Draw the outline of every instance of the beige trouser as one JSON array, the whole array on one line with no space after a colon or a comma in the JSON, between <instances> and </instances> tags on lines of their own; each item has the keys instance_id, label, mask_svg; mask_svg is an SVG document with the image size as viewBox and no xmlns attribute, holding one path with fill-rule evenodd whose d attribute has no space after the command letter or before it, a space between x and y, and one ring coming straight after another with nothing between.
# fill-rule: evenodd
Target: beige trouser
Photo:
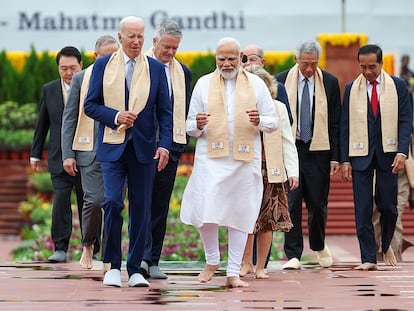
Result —
<instances>
[{"instance_id":1,"label":"beige trouser","mask_svg":"<svg viewBox=\"0 0 414 311\"><path fill-rule=\"evenodd\" d=\"M398 217L396 222L396 226L391 244L392 249L396 258L398 262L403 262L402 255L403 232L402 217L405 207L410 196L410 185L405 169L399 173L398 182L398 192L397 205ZM381 237L379 217L379 213L376 205L374 203L373 214L373 221L375 236L377 247L377 259L382 262L383 258L381 248Z\"/></svg>"}]
</instances>

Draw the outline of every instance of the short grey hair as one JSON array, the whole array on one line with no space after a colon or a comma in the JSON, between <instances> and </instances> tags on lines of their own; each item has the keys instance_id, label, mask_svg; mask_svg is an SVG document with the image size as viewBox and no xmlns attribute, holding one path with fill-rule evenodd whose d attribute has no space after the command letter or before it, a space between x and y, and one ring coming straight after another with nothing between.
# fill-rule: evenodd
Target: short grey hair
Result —
<instances>
[{"instance_id":1,"label":"short grey hair","mask_svg":"<svg viewBox=\"0 0 414 311\"><path fill-rule=\"evenodd\" d=\"M95 52L99 52L100 48L104 46L106 46L112 44L118 44L117 40L113 37L109 35L106 35L99 37L96 42L95 47Z\"/></svg>"},{"instance_id":2,"label":"short grey hair","mask_svg":"<svg viewBox=\"0 0 414 311\"><path fill-rule=\"evenodd\" d=\"M181 39L183 35L180 26L175 21L171 20L164 20L158 25L156 27L154 36L159 40L161 39L163 35L169 35L180 38Z\"/></svg>"},{"instance_id":3,"label":"short grey hair","mask_svg":"<svg viewBox=\"0 0 414 311\"><path fill-rule=\"evenodd\" d=\"M220 39L217 44L216 49L216 53L217 51L217 50L223 46L228 44L232 44L236 46L238 50L238 52L239 54L241 50L241 46L239 42L239 41L234 38L230 37L225 37L221 39Z\"/></svg>"},{"instance_id":4,"label":"short grey hair","mask_svg":"<svg viewBox=\"0 0 414 311\"><path fill-rule=\"evenodd\" d=\"M296 58L299 59L302 53L309 54L316 52L317 54L318 59L319 59L322 52L322 49L320 45L317 41L311 40L306 40L308 41L304 41L298 44L295 51Z\"/></svg>"}]
</instances>

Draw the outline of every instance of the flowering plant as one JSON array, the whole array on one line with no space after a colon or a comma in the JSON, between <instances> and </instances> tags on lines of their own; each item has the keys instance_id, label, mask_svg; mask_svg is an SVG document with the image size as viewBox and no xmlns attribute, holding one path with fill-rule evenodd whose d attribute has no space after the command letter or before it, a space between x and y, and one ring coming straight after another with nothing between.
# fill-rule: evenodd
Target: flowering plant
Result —
<instances>
[{"instance_id":1,"label":"flowering plant","mask_svg":"<svg viewBox=\"0 0 414 311\"><path fill-rule=\"evenodd\" d=\"M192 166L187 164L179 166L178 172L170 202L170 208L167 220L167 226L161 258L161 260L168 261L205 261L203 247L197 228L182 223L179 218L182 195L191 172ZM13 252L13 260L18 261L45 261L53 253L54 249L53 241L50 236L51 214L52 208L50 199L46 199L42 196L38 194L30 195L27 200L20 203L19 208L20 212L25 215L26 223L21 232L22 243ZM82 252L81 237L81 233L75 205L72 205L73 216L73 228L67 258L70 261L79 261ZM125 202L125 207L123 211L124 223L122 235L122 251L125 261L128 250L128 202ZM283 237L283 233L275 233L274 240L270 260L278 260L284 256L283 250L281 248ZM227 232L225 228L220 227L219 234L221 258L223 261L227 260Z\"/></svg>"}]
</instances>

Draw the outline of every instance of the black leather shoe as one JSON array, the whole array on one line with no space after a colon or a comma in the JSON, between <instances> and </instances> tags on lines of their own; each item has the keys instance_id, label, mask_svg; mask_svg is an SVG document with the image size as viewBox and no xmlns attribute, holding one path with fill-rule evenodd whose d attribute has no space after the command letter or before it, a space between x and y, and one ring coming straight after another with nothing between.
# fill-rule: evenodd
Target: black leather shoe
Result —
<instances>
[{"instance_id":1,"label":"black leather shoe","mask_svg":"<svg viewBox=\"0 0 414 311\"><path fill-rule=\"evenodd\" d=\"M143 260L141 263L140 268L141 268L141 272L142 276L146 279L149 279L151 277L149 271L149 266L147 262Z\"/></svg>"}]
</instances>

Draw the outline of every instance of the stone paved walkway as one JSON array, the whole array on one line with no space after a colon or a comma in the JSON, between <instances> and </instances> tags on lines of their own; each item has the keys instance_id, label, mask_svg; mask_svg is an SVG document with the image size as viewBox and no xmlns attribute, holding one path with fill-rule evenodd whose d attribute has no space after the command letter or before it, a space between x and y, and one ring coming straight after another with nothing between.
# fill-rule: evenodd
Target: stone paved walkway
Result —
<instances>
[{"instance_id":1,"label":"stone paved walkway","mask_svg":"<svg viewBox=\"0 0 414 311\"><path fill-rule=\"evenodd\" d=\"M123 288L106 287L102 285L102 263L95 262L94 269L87 271L81 270L77 262L61 264L39 263L30 262L24 263L9 262L7 254L19 241L14 239L0 236L0 310L74 310L78 311L89 310L225 310L319 310L392 311L414 310L414 247L407 250L404 254L405 262L392 268L379 264L379 271L369 272L356 271L352 269L358 262L359 253L354 236L327 236L327 242L334 255L335 265L329 269L322 269L316 264L312 252L306 250L309 261L305 263L301 271L281 271L282 262L271 262L269 268L270 280L257 280L252 277L246 278L251 287L240 289L229 289L223 286L225 281L224 270L220 269L211 282L204 284L197 283L196 277L202 266L198 263L180 263L162 262L162 268L170 277L166 280L152 280L149 288L126 288L127 276L126 271L122 271Z\"/></svg>"}]
</instances>

